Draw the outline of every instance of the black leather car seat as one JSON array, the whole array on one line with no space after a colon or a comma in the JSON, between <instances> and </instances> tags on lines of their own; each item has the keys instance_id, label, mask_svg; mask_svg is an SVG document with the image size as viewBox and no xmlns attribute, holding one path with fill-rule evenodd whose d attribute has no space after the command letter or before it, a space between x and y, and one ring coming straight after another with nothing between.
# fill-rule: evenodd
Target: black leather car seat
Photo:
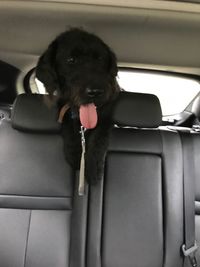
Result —
<instances>
[{"instance_id":1,"label":"black leather car seat","mask_svg":"<svg viewBox=\"0 0 200 267\"><path fill-rule=\"evenodd\" d=\"M181 252L181 247L183 243L183 167L181 142L178 133L157 129L161 122L161 109L158 99L151 95L122 92L114 112L115 123L126 128L117 127L113 130L108 151L104 178L98 186L91 186L90 191L87 255L87 267L162 267L177 267L183 265L183 258Z\"/></svg>"},{"instance_id":2,"label":"black leather car seat","mask_svg":"<svg viewBox=\"0 0 200 267\"><path fill-rule=\"evenodd\" d=\"M183 266L183 259L181 248L183 241L183 166L181 141L178 133L157 128L161 122L161 111L158 99L152 95L128 93L122 91L114 111L114 120L118 126L112 132L106 163L104 179L89 189L89 212L87 212L87 194L84 198L75 197L77 191L74 186L75 174L64 160L63 145L60 134L60 126L57 122L57 111L55 107L48 108L43 101L43 96L35 95L22 95L18 97L13 108L12 125L9 118L1 119L0 130L0 193L0 267L20 266L33 267L129 267L153 267L162 266L166 267ZM89 215L86 227L87 214ZM87 243L85 236L87 231Z\"/></svg>"},{"instance_id":3,"label":"black leather car seat","mask_svg":"<svg viewBox=\"0 0 200 267\"><path fill-rule=\"evenodd\" d=\"M84 238L82 232L78 237L78 241L73 241L75 235L71 226L82 222L74 219L74 214L72 215L74 184L74 174L64 159L63 146L62 138L59 133L61 127L57 122L57 111L55 107L48 108L43 101L43 96L35 95L20 95L15 102L12 113L12 126L10 119L5 117L1 120L0 129L0 242L0 267L68 267L70 261L80 262L82 259L79 253L81 238ZM70 253L70 249L74 246L74 242L80 244L76 251L78 259L74 260ZM84 223L80 227L84 230Z\"/></svg>"}]
</instances>

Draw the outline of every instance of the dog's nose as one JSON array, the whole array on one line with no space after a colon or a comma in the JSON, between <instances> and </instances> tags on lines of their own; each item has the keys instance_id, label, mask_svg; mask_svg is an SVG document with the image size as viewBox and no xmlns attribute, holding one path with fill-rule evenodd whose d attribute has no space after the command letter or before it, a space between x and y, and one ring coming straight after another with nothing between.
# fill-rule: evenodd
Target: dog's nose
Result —
<instances>
[{"instance_id":1,"label":"dog's nose","mask_svg":"<svg viewBox=\"0 0 200 267\"><path fill-rule=\"evenodd\" d=\"M87 95L92 98L92 97L96 97L102 95L103 91L102 89L95 89L87 88L86 91Z\"/></svg>"}]
</instances>

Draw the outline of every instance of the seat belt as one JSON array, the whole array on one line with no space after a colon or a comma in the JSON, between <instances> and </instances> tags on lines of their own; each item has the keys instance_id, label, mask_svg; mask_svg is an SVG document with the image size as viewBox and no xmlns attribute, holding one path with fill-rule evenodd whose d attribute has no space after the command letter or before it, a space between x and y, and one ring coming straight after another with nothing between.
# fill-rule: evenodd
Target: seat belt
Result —
<instances>
[{"instance_id":1,"label":"seat belt","mask_svg":"<svg viewBox=\"0 0 200 267\"><path fill-rule=\"evenodd\" d=\"M72 267L83 267L85 266L86 258L86 239L87 227L88 205L88 185L85 185L84 191L84 195L80 196L78 193L79 183L79 171L77 171L75 177L74 193L73 200L73 207L71 221L71 225L70 246L70 255L69 266Z\"/></svg>"},{"instance_id":2,"label":"seat belt","mask_svg":"<svg viewBox=\"0 0 200 267\"><path fill-rule=\"evenodd\" d=\"M184 263L184 267L188 258L192 267L198 267L197 262L195 254L198 248L195 238L195 185L194 162L194 156L192 139L190 133L180 132L179 131L181 138L183 150L183 177L184 175L183 181L184 185L183 186L184 190L183 195L184 193L184 243L182 246L182 251L185 258Z\"/></svg>"}]
</instances>

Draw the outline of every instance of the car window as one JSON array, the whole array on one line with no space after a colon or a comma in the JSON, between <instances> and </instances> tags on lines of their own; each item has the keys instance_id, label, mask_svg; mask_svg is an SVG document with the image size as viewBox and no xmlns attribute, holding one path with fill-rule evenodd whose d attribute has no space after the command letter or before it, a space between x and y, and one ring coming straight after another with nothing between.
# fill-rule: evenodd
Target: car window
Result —
<instances>
[{"instance_id":1,"label":"car window","mask_svg":"<svg viewBox=\"0 0 200 267\"><path fill-rule=\"evenodd\" d=\"M155 73L145 71L128 71L120 70L118 73L118 82L121 88L122 88L126 91L135 92L154 94L159 98L161 105L163 116L168 116L177 114L183 111L195 97L199 93L200 89L200 83L196 80L178 76L165 74Z\"/></svg>"}]
</instances>

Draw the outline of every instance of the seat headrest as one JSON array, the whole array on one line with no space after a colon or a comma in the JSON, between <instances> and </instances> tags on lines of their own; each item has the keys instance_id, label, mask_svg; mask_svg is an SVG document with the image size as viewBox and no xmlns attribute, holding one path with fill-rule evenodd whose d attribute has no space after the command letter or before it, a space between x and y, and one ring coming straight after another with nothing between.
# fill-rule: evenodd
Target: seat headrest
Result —
<instances>
[{"instance_id":1,"label":"seat headrest","mask_svg":"<svg viewBox=\"0 0 200 267\"><path fill-rule=\"evenodd\" d=\"M136 93L126 92L122 91L124 92L120 92L119 96L116 101L113 112L113 119L116 124L120 126L126 126L144 128L156 128L161 125L162 119L162 113L160 104L159 100L155 95L149 94Z\"/></svg>"},{"instance_id":2,"label":"seat headrest","mask_svg":"<svg viewBox=\"0 0 200 267\"><path fill-rule=\"evenodd\" d=\"M44 95L32 94L33 95L24 94L20 94L16 99L12 111L11 119L12 123L12 127L18 130L31 132L48 133L59 133L61 125L57 122L58 114L57 107L53 106L49 107L44 100Z\"/></svg>"},{"instance_id":3,"label":"seat headrest","mask_svg":"<svg viewBox=\"0 0 200 267\"><path fill-rule=\"evenodd\" d=\"M45 103L44 99L44 95L34 94L30 95L26 94L20 94L16 99L12 111L11 119L13 128L18 130L30 132L49 133L57 133L61 130L61 125L58 121L58 110L56 106L50 106ZM160 103L158 99L155 95L147 94L136 93L126 92L120 92L115 104L113 112L113 119L114 123L120 126L126 126L144 128L155 128L161 125L162 119L162 115L161 110Z\"/></svg>"}]
</instances>

